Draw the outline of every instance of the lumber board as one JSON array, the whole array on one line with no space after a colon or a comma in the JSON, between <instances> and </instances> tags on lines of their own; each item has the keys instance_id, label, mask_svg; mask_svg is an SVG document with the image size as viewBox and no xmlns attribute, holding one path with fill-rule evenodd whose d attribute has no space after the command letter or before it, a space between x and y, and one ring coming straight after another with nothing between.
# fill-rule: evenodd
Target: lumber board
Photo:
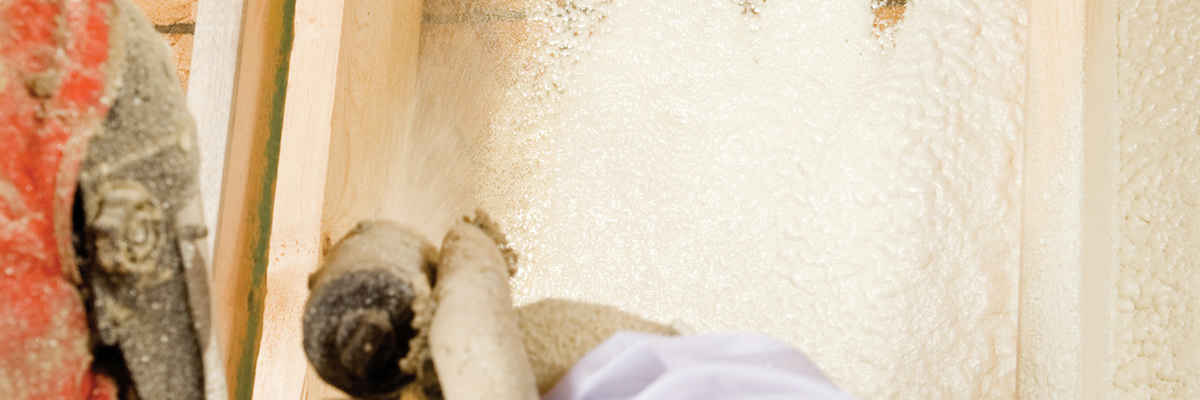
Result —
<instances>
[{"instance_id":1,"label":"lumber board","mask_svg":"<svg viewBox=\"0 0 1200 400\"><path fill-rule=\"evenodd\" d=\"M295 42L304 44L293 48L282 124L283 136L280 143L279 168L274 196L275 208L271 225L262 332L254 378L254 398L288 399L301 398L317 383L306 379L307 362L301 346L300 323L307 292L307 277L320 259L320 225L329 141L342 15L344 3L315 0L298 0L296 4Z\"/></svg>"},{"instance_id":2,"label":"lumber board","mask_svg":"<svg viewBox=\"0 0 1200 400\"><path fill-rule=\"evenodd\" d=\"M242 0L199 0L196 5L195 20L205 22L196 26L192 42L192 54L196 57L190 57L190 85L187 92L188 106L196 121L198 138L202 152L200 179L203 192L203 201L205 223L212 232L216 232L225 159L225 148L229 135L238 46L241 28ZM205 362L215 361L215 365L206 366L207 374L206 388L209 399L217 400L226 398L228 393L224 374L225 368L220 345L221 341L215 329L210 334L210 343L217 344L209 347ZM210 238L206 252L208 260L213 260L213 251L216 241ZM209 282L215 282L215 265L209 265ZM212 313L214 319L220 319L222 314Z\"/></svg>"},{"instance_id":3,"label":"lumber board","mask_svg":"<svg viewBox=\"0 0 1200 400\"><path fill-rule=\"evenodd\" d=\"M391 173L401 143L412 108L420 43L422 2L418 0L389 1L373 0L347 0L341 39L344 51L338 55L337 90L335 94L325 205L322 220L326 240L336 241L361 219L380 217L384 210L400 205L388 189L393 185Z\"/></svg>"},{"instance_id":4,"label":"lumber board","mask_svg":"<svg viewBox=\"0 0 1200 400\"><path fill-rule=\"evenodd\" d=\"M1115 9L1111 0L1072 0L1055 2L1030 1L1026 126L1023 166L1022 233L1018 359L1018 392L1021 398L1104 398L1111 390L1111 371L1106 373L1110 343L1109 299L1113 291L1112 271L1115 267L1115 212L1114 207L1116 159L1115 86Z\"/></svg>"},{"instance_id":5,"label":"lumber board","mask_svg":"<svg viewBox=\"0 0 1200 400\"><path fill-rule=\"evenodd\" d=\"M215 242L213 260L212 302L214 309L213 325L221 344L229 397L235 399L251 399L255 363L261 329L267 249L273 209L279 142L292 34L293 0L265 0L242 3L235 75L229 111L229 135L226 145L219 216L215 225ZM215 112L221 113L218 103ZM213 116L205 113L201 118Z\"/></svg>"},{"instance_id":6,"label":"lumber board","mask_svg":"<svg viewBox=\"0 0 1200 400\"><path fill-rule=\"evenodd\" d=\"M1083 196L1081 208L1082 227L1081 276L1081 330L1085 335L1081 340L1081 399L1112 399L1114 389L1113 336L1115 325L1111 310L1115 310L1116 278L1119 261L1117 253L1119 233L1119 212L1117 204L1117 191L1120 162L1118 150L1120 121L1118 91L1117 0L1093 0L1088 2L1085 18L1084 96L1083 117Z\"/></svg>"},{"instance_id":7,"label":"lumber board","mask_svg":"<svg viewBox=\"0 0 1200 400\"><path fill-rule=\"evenodd\" d=\"M190 85L187 95L188 106L196 121L202 153L201 186L206 189L204 196L204 212L206 225L215 230L220 202L220 191L224 168L226 143L229 138L237 62L237 53L241 28L242 0L199 0L197 4L196 26L190 63ZM208 252L211 256L215 242L210 240Z\"/></svg>"},{"instance_id":8,"label":"lumber board","mask_svg":"<svg viewBox=\"0 0 1200 400\"><path fill-rule=\"evenodd\" d=\"M421 2L415 1L350 0L343 3L314 0L297 0L296 11L295 41L305 45L294 47L289 75L275 195L275 211L271 228L262 331L254 383L254 398L329 398L343 395L322 382L309 368L301 347L300 323L307 294L306 277L318 266L323 246L340 237L357 221L378 216L377 211L394 201L376 189L387 185L387 165L393 162L387 145L400 129L400 115L413 96L408 92L415 77L415 62L419 48ZM278 382L303 382L299 385L282 385Z\"/></svg>"}]
</instances>

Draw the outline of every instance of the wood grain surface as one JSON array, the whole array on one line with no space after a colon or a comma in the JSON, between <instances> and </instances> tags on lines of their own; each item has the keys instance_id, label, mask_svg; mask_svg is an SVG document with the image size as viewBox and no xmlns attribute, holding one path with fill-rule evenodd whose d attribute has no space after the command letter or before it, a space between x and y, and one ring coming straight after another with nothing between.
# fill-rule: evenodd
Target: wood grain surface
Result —
<instances>
[{"instance_id":1,"label":"wood grain surface","mask_svg":"<svg viewBox=\"0 0 1200 400\"><path fill-rule=\"evenodd\" d=\"M241 32L230 118L230 133L225 161L219 217L216 226L212 288L214 312L214 328L223 342L227 382L232 399L251 399L262 322L268 246L275 203L276 176L293 34L294 0L265 0L245 3L242 9Z\"/></svg>"},{"instance_id":2,"label":"wood grain surface","mask_svg":"<svg viewBox=\"0 0 1200 400\"><path fill-rule=\"evenodd\" d=\"M1115 179L1117 166L1116 150L1116 14L1113 0L1072 0L1052 2L1030 1L1026 127L1023 164L1022 235L1020 286L1018 392L1021 398L1104 398L1111 390L1110 302L1116 265Z\"/></svg>"}]
</instances>

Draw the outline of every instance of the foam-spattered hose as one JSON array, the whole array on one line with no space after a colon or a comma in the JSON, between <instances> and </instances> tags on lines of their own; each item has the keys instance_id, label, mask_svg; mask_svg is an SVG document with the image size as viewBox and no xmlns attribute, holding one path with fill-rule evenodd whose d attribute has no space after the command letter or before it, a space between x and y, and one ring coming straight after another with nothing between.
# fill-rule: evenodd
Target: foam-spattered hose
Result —
<instances>
[{"instance_id":1,"label":"foam-spattered hose","mask_svg":"<svg viewBox=\"0 0 1200 400\"><path fill-rule=\"evenodd\" d=\"M440 385L446 399L457 400L479 399L516 400L536 399L538 395L535 379L523 344L516 313L512 306L509 279L515 257L504 249L507 244L498 230L481 211L475 219L455 224L445 236L437 269L435 296L438 306L430 330L430 346Z\"/></svg>"},{"instance_id":2,"label":"foam-spattered hose","mask_svg":"<svg viewBox=\"0 0 1200 400\"><path fill-rule=\"evenodd\" d=\"M325 381L353 396L369 398L393 395L413 381L432 379L426 342L428 325L433 311L428 273L435 250L417 234L396 223L385 221L362 222L331 249L321 266L309 279L310 296L306 303L303 319L304 350L312 366Z\"/></svg>"}]
</instances>

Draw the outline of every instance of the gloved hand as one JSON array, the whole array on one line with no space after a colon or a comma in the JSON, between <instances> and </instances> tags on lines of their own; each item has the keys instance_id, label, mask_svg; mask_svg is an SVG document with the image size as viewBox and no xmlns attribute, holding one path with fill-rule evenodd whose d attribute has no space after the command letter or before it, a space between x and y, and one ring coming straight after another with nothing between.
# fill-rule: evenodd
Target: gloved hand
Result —
<instances>
[{"instance_id":1,"label":"gloved hand","mask_svg":"<svg viewBox=\"0 0 1200 400\"><path fill-rule=\"evenodd\" d=\"M622 332L615 335L593 350L576 364L543 399L546 400L622 399L637 400L762 399L852 399L849 395L834 386L807 357L794 348L764 336L748 334L717 334L693 336L669 337L639 333Z\"/></svg>"}]
</instances>

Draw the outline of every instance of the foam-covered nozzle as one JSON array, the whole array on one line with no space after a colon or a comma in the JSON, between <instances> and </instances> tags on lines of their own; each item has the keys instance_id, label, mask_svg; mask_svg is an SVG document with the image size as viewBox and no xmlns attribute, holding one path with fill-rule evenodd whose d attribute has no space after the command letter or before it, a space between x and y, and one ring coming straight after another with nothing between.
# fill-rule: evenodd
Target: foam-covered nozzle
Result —
<instances>
[{"instance_id":1,"label":"foam-covered nozzle","mask_svg":"<svg viewBox=\"0 0 1200 400\"><path fill-rule=\"evenodd\" d=\"M325 381L352 396L369 398L390 396L422 377L427 359L423 326L428 324L430 288L427 272L431 249L415 234L391 222L371 222L361 224L331 250L319 269L310 279L310 297L306 303L303 321L304 349L311 365Z\"/></svg>"}]
</instances>

